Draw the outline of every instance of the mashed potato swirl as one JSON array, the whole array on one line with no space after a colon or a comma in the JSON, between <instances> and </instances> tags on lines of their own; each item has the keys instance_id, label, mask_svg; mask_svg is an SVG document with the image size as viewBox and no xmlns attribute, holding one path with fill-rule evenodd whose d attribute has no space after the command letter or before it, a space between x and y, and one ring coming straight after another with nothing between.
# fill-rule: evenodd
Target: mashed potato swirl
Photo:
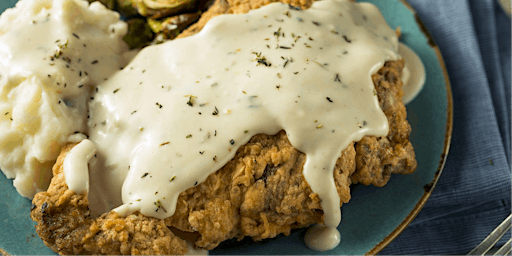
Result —
<instances>
[{"instance_id":1,"label":"mashed potato swirl","mask_svg":"<svg viewBox=\"0 0 512 256\"><path fill-rule=\"evenodd\" d=\"M122 39L127 31L127 24L120 20L119 14L106 8L97 2L91 4L82 0L20 0L14 9L6 10L0 17L0 168L8 178L12 179L15 187L21 195L31 198L38 192L46 190L52 175L51 170L62 148L68 141L77 139L75 134L85 133L88 116L87 100L91 97L94 86L110 77L114 72L125 66L128 61L128 47Z\"/></svg>"}]
</instances>

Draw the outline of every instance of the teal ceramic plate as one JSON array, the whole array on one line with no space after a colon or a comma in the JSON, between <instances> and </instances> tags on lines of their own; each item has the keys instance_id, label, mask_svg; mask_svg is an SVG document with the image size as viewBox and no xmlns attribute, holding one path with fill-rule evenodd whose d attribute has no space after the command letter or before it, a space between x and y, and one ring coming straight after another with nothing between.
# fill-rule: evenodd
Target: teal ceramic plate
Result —
<instances>
[{"instance_id":1,"label":"teal ceramic plate","mask_svg":"<svg viewBox=\"0 0 512 256\"><path fill-rule=\"evenodd\" d=\"M400 26L403 35L401 40L417 53L425 64L427 76L426 84L421 93L407 106L408 118L413 130L411 139L417 156L418 166L416 172L410 175L395 175L385 187L381 188L359 185L353 186L351 201L343 206L343 220L339 227L342 242L336 249L323 253L312 251L306 248L303 242L304 230L295 230L289 237L282 236L256 243L249 239L239 241L226 241L210 254L335 254L341 255L352 254L376 254L400 234L418 213L427 200L439 177L445 161L449 146L452 128L452 97L447 73L439 50L430 36L415 14L414 10L403 0L369 0L380 8L385 18L392 28ZM47 248L36 234L34 225L29 216L31 201L18 195L10 180L0 173L0 220L0 247L11 254L55 254ZM18 0L0 0L0 12L14 5Z\"/></svg>"}]
</instances>

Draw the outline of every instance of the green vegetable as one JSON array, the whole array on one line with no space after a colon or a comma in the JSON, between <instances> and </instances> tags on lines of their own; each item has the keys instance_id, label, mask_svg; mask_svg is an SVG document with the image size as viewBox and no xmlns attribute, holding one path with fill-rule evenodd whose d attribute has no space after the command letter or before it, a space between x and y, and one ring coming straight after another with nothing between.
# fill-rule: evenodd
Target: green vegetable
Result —
<instances>
[{"instance_id":1,"label":"green vegetable","mask_svg":"<svg viewBox=\"0 0 512 256\"><path fill-rule=\"evenodd\" d=\"M130 49L134 49L148 45L153 39L154 35L151 29L145 21L146 20L137 18L133 19L127 21L128 25L128 32L123 39L129 45Z\"/></svg>"},{"instance_id":2,"label":"green vegetable","mask_svg":"<svg viewBox=\"0 0 512 256\"><path fill-rule=\"evenodd\" d=\"M137 15L138 13L136 9L134 7L131 0L117 0L117 9L123 16L127 17L131 17Z\"/></svg>"},{"instance_id":3,"label":"green vegetable","mask_svg":"<svg viewBox=\"0 0 512 256\"><path fill-rule=\"evenodd\" d=\"M159 19L171 16L176 14L194 10L196 6L196 0L131 0L133 7L137 10L140 15L154 19Z\"/></svg>"},{"instance_id":4,"label":"green vegetable","mask_svg":"<svg viewBox=\"0 0 512 256\"><path fill-rule=\"evenodd\" d=\"M176 38L179 34L189 26L195 22L200 18L201 12L191 13L178 15L161 20L157 20L150 18L147 21L149 26L153 32L159 35L159 38L166 40L168 39L172 39Z\"/></svg>"}]
</instances>

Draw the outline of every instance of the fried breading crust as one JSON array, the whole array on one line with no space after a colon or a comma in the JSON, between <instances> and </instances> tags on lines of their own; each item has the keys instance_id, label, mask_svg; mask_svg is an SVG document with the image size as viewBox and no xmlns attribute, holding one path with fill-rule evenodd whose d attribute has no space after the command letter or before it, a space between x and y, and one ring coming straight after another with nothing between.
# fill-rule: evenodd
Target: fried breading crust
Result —
<instances>
[{"instance_id":1,"label":"fried breading crust","mask_svg":"<svg viewBox=\"0 0 512 256\"><path fill-rule=\"evenodd\" d=\"M233 159L217 172L209 176L205 182L182 193L179 198L176 213L170 218L166 219L166 224L190 232L198 231L201 235L196 245L202 248L212 249L225 240L235 237L241 239L246 236L250 236L256 241L277 236L279 233L289 234L291 229L310 225L322 221L322 214L319 197L313 193L302 175L302 168L307 156L292 147L283 131L273 136L260 134L255 136L245 145L240 148ZM334 175L341 203L347 203L350 199L350 181L349 176L355 171L355 151L353 145L344 150L337 162Z\"/></svg>"},{"instance_id":2,"label":"fried breading crust","mask_svg":"<svg viewBox=\"0 0 512 256\"><path fill-rule=\"evenodd\" d=\"M187 250L186 242L175 236L165 224L163 220L148 218L138 213L123 217L112 211L94 219L90 217L87 196L77 194L69 189L65 182L63 163L66 155L75 144L65 146L62 152L53 168L53 178L47 191L36 194L32 203L31 218L37 222L36 231L46 245L56 252L62 255L77 254L176 254L184 254Z\"/></svg>"},{"instance_id":3,"label":"fried breading crust","mask_svg":"<svg viewBox=\"0 0 512 256\"><path fill-rule=\"evenodd\" d=\"M403 94L401 77L401 73L404 66L404 60L387 62L376 74L372 75L373 84L375 84L380 106L387 117L390 129L387 137L381 137L367 136L355 144L356 154L356 162L357 170L351 178L353 183L361 183L367 185L372 184L378 187L382 187L389 181L391 174L395 173L402 174L410 174L416 169L417 164L413 147L409 140L411 129L410 125L406 119L406 110L402 100Z\"/></svg>"},{"instance_id":4,"label":"fried breading crust","mask_svg":"<svg viewBox=\"0 0 512 256\"><path fill-rule=\"evenodd\" d=\"M70 150L71 146L65 148L54 168L54 177L48 191L35 195L31 217L38 222L37 232L46 244L55 251L61 254L94 253L109 254L183 254L186 250L185 242L174 235L166 226L200 234L194 245L206 249L212 249L227 239L251 236L255 241L290 233L291 229L322 222L323 214L317 194L313 193L302 175L302 168L307 156L292 147L284 132L273 135L256 135L245 145L238 149L235 157L222 168L208 177L206 181L179 194L175 215L162 221L136 213L124 218L113 212L104 214L96 219L90 219L87 199L67 189L61 167L64 156ZM401 74L404 64L403 60L387 62L384 67L372 76L381 107L388 118L390 129L388 137L365 136L360 142L350 144L341 154L334 171L334 177L341 204L350 201L350 185L354 183L372 184L376 186L386 185L392 173L412 173L416 167L415 155L409 139L411 129L406 119L406 112L402 101ZM198 22L183 33L181 37L188 36L198 32L210 18L224 13L243 13L271 2L267 0L257 0L233 1L217 0ZM311 1L282 1L305 9L311 5Z\"/></svg>"}]
</instances>

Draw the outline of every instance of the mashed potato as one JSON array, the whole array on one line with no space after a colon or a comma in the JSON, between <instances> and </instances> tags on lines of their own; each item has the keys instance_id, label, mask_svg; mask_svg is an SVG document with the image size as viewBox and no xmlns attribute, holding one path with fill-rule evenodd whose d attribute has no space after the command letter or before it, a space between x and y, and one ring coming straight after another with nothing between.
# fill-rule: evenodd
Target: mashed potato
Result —
<instances>
[{"instance_id":1,"label":"mashed potato","mask_svg":"<svg viewBox=\"0 0 512 256\"><path fill-rule=\"evenodd\" d=\"M90 4L84 0L20 0L14 9L6 10L0 17L0 168L8 178L14 179L14 185L21 195L31 198L38 192L46 190L52 175L51 169L64 144L77 139L75 134L85 133L87 128L88 110L87 104L95 85L105 80L128 63L128 47L122 39L127 31L127 24L120 20L119 14L109 10L97 2Z\"/></svg>"}]
</instances>

